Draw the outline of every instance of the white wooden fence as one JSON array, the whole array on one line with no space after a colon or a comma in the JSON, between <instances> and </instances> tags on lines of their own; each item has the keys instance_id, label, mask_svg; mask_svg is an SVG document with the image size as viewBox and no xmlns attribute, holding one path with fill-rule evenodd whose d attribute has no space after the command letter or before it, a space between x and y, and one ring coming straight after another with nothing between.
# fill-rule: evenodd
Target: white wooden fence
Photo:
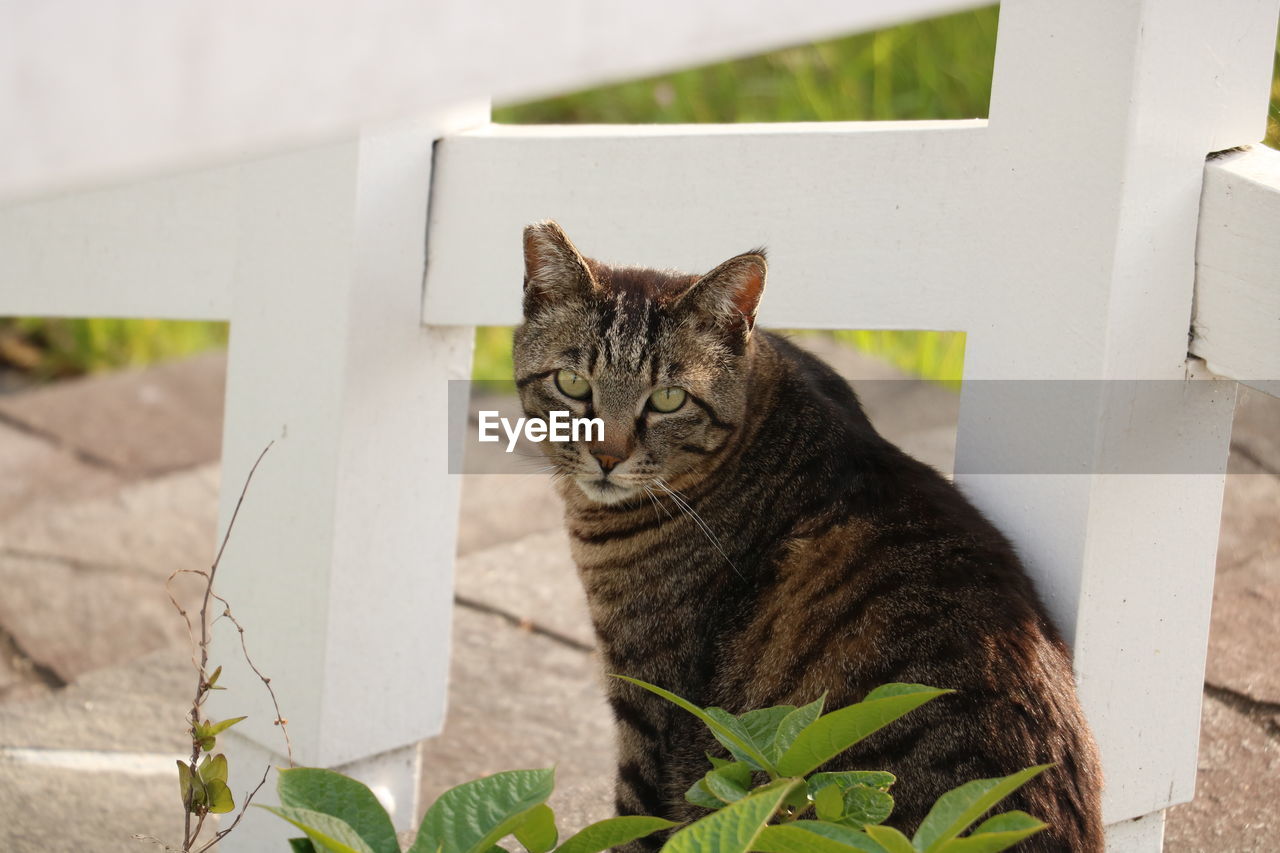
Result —
<instances>
[{"instance_id":1,"label":"white wooden fence","mask_svg":"<svg viewBox=\"0 0 1280 853\"><path fill-rule=\"evenodd\" d=\"M593 3L588 0L333 4L141 0L131 5L0 0L0 200L0 314L214 318L232 321L224 455L223 524L243 473L268 439L278 444L261 471L220 575L289 714L298 759L342 768L386 789L405 825L415 805L416 742L439 731L444 713L458 482L445 472L445 379L468 376L474 325L517 321L522 224L552 216L597 257L701 270L755 242L770 245L773 283L760 322L785 327L960 329L968 332L965 379L1184 379L1211 371L1276 392L1280 354L1280 153L1256 147L1205 163L1209 152L1255 143L1262 133L1279 0L1008 0L1003 6L989 121L660 127L495 128L483 99L548 93L976 5L960 0ZM1221 474L958 474L960 485L1017 541L1058 621L1075 642L1080 688L1106 762L1105 813L1115 851L1159 850L1165 808L1193 796L1204 658L1222 488ZM1005 446L1035 430L1087 448L1162 434L1166 453L1227 454L1230 405L1138 404L1131 383L1117 383L1065 423L1038 423L1039 413L963 391L957 471L991 471ZM239 770L278 747L269 706L239 690L234 706L259 722L235 742ZM251 816L226 844L228 850L278 849L278 828Z\"/></svg>"}]
</instances>

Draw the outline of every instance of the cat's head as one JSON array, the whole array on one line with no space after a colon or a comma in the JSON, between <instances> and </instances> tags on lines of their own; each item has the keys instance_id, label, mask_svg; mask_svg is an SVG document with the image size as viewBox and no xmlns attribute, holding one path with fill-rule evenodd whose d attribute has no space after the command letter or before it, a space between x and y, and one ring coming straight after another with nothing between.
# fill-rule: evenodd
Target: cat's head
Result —
<instances>
[{"instance_id":1,"label":"cat's head","mask_svg":"<svg viewBox=\"0 0 1280 853\"><path fill-rule=\"evenodd\" d=\"M523 406L529 417L546 418L551 411L568 411L573 418L600 418L604 423L603 440L540 443L561 474L574 481L588 499L605 505L647 499L645 489L659 495L706 472L743 422L755 315L767 273L763 250L738 255L702 276L629 267L611 267L582 256L555 222L546 221L524 229L524 320L514 337L515 372Z\"/></svg>"}]
</instances>

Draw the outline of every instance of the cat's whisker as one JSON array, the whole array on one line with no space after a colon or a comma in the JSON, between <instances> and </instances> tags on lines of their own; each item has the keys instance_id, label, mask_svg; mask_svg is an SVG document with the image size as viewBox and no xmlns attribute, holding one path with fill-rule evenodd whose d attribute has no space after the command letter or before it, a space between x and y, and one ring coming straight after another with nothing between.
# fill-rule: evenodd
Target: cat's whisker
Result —
<instances>
[{"instance_id":1,"label":"cat's whisker","mask_svg":"<svg viewBox=\"0 0 1280 853\"><path fill-rule=\"evenodd\" d=\"M650 495L654 502L667 516L670 520L675 518L666 507L662 504L649 486L644 486L645 491Z\"/></svg>"},{"instance_id":2,"label":"cat's whisker","mask_svg":"<svg viewBox=\"0 0 1280 853\"><path fill-rule=\"evenodd\" d=\"M641 487L652 503L655 508L655 516L660 524L661 523L661 515L656 514L659 509L667 515L668 519L673 519L674 517L662 504L649 486L645 485Z\"/></svg>"},{"instance_id":3,"label":"cat's whisker","mask_svg":"<svg viewBox=\"0 0 1280 853\"><path fill-rule=\"evenodd\" d=\"M650 501L654 508L655 514L655 520L660 523L661 517L658 512L656 500L651 490L648 486L641 486L641 488Z\"/></svg>"},{"instance_id":4,"label":"cat's whisker","mask_svg":"<svg viewBox=\"0 0 1280 853\"><path fill-rule=\"evenodd\" d=\"M655 478L654 482L671 496L676 505L694 520L713 546L719 552L726 562L744 581L745 577L728 556L706 523L688 503L674 492L661 478Z\"/></svg>"}]
</instances>

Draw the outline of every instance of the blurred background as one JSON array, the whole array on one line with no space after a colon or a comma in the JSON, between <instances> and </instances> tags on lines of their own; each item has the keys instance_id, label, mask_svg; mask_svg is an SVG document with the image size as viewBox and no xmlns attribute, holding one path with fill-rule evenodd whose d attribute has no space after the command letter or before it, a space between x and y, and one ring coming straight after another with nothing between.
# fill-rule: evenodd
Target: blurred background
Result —
<instances>
[{"instance_id":1,"label":"blurred background","mask_svg":"<svg viewBox=\"0 0 1280 853\"><path fill-rule=\"evenodd\" d=\"M601 123L673 123L949 119L987 117L997 32L998 6L950 16L590 90L538 102L494 105L494 120L503 123L546 124ZM127 319L0 318L0 391L112 368L151 364L227 345L226 323ZM965 342L962 332L850 331L829 333L845 344L882 357L911 374L955 387L959 384ZM483 328L478 330L473 376L480 379L499 379L511 376L509 328ZM1280 46L1278 42L1265 143L1280 149Z\"/></svg>"}]
</instances>

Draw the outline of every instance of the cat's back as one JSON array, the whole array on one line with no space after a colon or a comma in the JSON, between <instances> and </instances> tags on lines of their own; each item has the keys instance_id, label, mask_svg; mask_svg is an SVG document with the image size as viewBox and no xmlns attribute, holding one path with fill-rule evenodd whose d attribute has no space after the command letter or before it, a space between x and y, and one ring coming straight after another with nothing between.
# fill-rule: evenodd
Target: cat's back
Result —
<instances>
[{"instance_id":1,"label":"cat's back","mask_svg":"<svg viewBox=\"0 0 1280 853\"><path fill-rule=\"evenodd\" d=\"M778 404L760 433L788 462L788 490L805 504L760 570L757 595L742 612L742 626L726 659L719 696L745 708L810 701L827 691L831 708L857 701L872 688L888 682L922 683L957 690L860 745L843 763L899 773L897 818L906 825L919 821L938 794L972 779L1006 775L1042 762L1059 765L1026 788L1013 805L1050 822L1055 827L1025 849L1101 851L1098 756L1075 696L1069 651L1055 631L1010 543L940 474L908 456L875 433L848 386L826 364L783 338L770 337Z\"/></svg>"}]
</instances>

